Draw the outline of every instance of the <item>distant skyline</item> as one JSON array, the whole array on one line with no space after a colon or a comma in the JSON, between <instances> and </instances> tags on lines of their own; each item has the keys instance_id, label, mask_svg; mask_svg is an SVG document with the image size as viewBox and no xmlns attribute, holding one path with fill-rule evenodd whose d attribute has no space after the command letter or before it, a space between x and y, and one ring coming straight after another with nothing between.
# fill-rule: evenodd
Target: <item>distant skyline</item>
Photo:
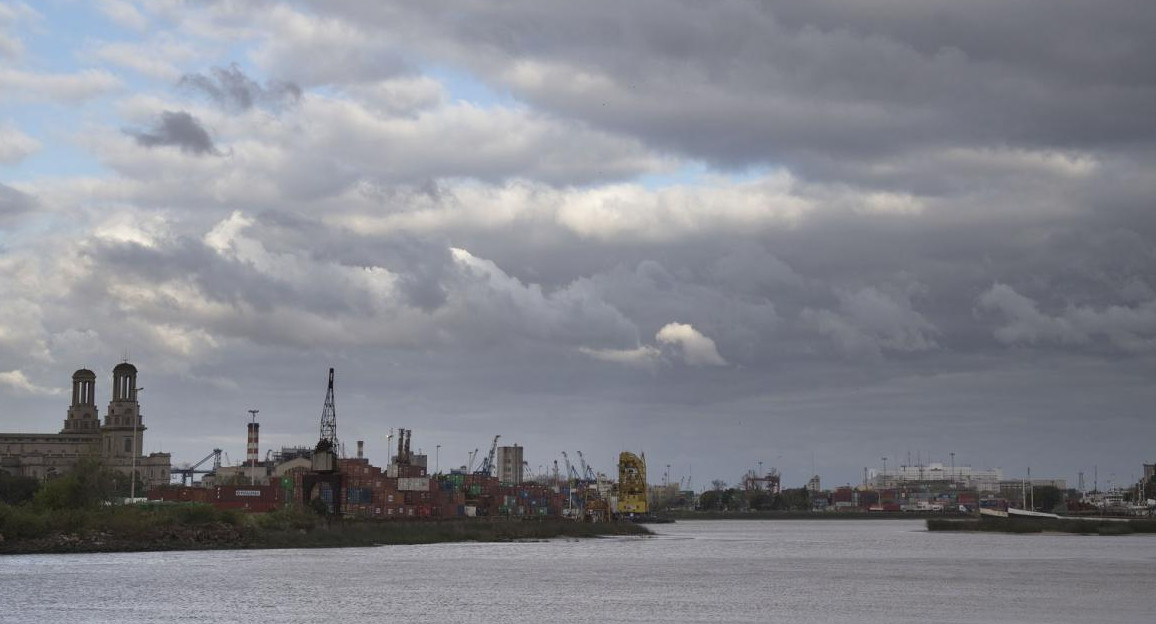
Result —
<instances>
[{"instance_id":1,"label":"distant skyline","mask_svg":"<svg viewBox=\"0 0 1156 624\"><path fill-rule=\"evenodd\" d=\"M220 0L0 0L0 431L57 431L65 417L72 371L91 367L103 416L112 367L126 355L140 369L146 452L168 450L176 463L197 461L217 446L241 461L249 409L260 409L262 448L316 443L328 367L335 367L338 435L348 446L362 438L372 461L385 464L389 428L413 429L413 445L451 468L493 439L521 444L534 471L580 449L597 470L611 472L619 451L646 452L651 482L691 475L699 489L717 478L732 484L760 461L783 472L785 487L803 486L815 467L825 486L861 482L863 470L925 452L938 461L1057 478L1127 484L1156 459L1156 175L1156 7L1140 0L978 0L753 1L403 2Z\"/></svg>"}]
</instances>

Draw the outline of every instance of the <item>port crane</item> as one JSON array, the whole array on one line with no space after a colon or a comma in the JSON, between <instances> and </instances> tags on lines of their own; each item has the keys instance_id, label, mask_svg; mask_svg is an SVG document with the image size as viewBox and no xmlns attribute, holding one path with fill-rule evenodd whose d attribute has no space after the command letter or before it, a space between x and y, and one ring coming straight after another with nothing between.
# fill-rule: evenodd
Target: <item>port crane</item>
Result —
<instances>
[{"instance_id":1,"label":"port crane","mask_svg":"<svg viewBox=\"0 0 1156 624\"><path fill-rule=\"evenodd\" d=\"M488 454L483 461L481 465L474 474L491 476L493 471L497 446L500 436L501 435L495 435L490 449Z\"/></svg>"},{"instance_id":2,"label":"port crane","mask_svg":"<svg viewBox=\"0 0 1156 624\"><path fill-rule=\"evenodd\" d=\"M593 483L597 480L592 467L588 465L583 454L580 450L577 453L582 469L582 473L586 481Z\"/></svg>"},{"instance_id":3,"label":"port crane","mask_svg":"<svg viewBox=\"0 0 1156 624\"><path fill-rule=\"evenodd\" d=\"M181 479L182 485L186 486L190 485L194 479L196 474L214 474L221 466L221 458L222 450L218 448L213 450L210 454L191 466L186 468L178 467L171 468L170 473L181 475ZM198 469L204 464L211 459L214 461L211 469Z\"/></svg>"},{"instance_id":4,"label":"port crane","mask_svg":"<svg viewBox=\"0 0 1156 624\"><path fill-rule=\"evenodd\" d=\"M572 464L566 452L562 450L562 454L567 471L567 477L570 481L575 483L581 480L579 473Z\"/></svg>"}]
</instances>

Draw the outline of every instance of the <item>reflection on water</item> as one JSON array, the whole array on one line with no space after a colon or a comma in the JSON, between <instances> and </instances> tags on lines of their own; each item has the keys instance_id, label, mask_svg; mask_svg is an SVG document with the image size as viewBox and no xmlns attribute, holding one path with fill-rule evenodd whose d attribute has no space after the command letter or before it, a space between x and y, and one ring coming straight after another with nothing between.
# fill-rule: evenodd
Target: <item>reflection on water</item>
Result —
<instances>
[{"instance_id":1,"label":"reflection on water","mask_svg":"<svg viewBox=\"0 0 1156 624\"><path fill-rule=\"evenodd\" d=\"M0 622L247 622L394 621L540 623L551 622L1139 622L1153 621L1156 610L1150 597L1156 574L1156 537L1119 537L927 533L921 521L689 521L654 527L659 537L502 544L449 544L325 550L238 551L0 557Z\"/></svg>"}]
</instances>

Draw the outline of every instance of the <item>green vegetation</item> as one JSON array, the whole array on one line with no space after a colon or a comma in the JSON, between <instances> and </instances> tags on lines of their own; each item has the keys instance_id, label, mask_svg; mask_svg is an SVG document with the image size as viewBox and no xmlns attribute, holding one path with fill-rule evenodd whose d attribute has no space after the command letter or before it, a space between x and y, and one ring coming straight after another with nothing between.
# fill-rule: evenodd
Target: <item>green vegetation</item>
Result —
<instances>
[{"instance_id":1,"label":"green vegetation","mask_svg":"<svg viewBox=\"0 0 1156 624\"><path fill-rule=\"evenodd\" d=\"M39 483L35 478L9 475L0 471L0 504L15 505L31 501L39 488Z\"/></svg>"},{"instance_id":2,"label":"green vegetation","mask_svg":"<svg viewBox=\"0 0 1156 624\"><path fill-rule=\"evenodd\" d=\"M983 520L973 519L927 519L928 531L969 531L1015 533L1066 533L1086 535L1123 535L1143 533L1156 533L1156 520L1142 519L1123 521L1084 519L1041 519L1017 518L1013 519L992 518Z\"/></svg>"},{"instance_id":3,"label":"green vegetation","mask_svg":"<svg viewBox=\"0 0 1156 624\"><path fill-rule=\"evenodd\" d=\"M127 551L241 548L291 548L414 544L460 541L502 541L614 535L649 535L647 528L629 523L582 524L558 519L457 519L438 521L371 521L345 520L328 516L324 504L318 509L288 509L266 514L251 514L194 503L153 503L126 506L113 503L127 495L128 480L96 462L85 462L75 471L40 485L36 480L0 474L0 553L106 552Z\"/></svg>"},{"instance_id":4,"label":"green vegetation","mask_svg":"<svg viewBox=\"0 0 1156 624\"><path fill-rule=\"evenodd\" d=\"M560 520L458 519L438 521L363 521L328 519L308 510L288 509L266 514L250 514L193 503L160 503L83 509L49 509L32 505L11 506L0 503L0 553L102 552L167 550L255 548L301 548L435 543L439 542L536 540L563 537L579 538L612 535L649 535L647 528L628 523L585 524Z\"/></svg>"},{"instance_id":5,"label":"green vegetation","mask_svg":"<svg viewBox=\"0 0 1156 624\"><path fill-rule=\"evenodd\" d=\"M705 492L699 496L698 509L702 511L742 511L746 510L763 511L811 511L810 493L805 488L785 489L776 495L766 491L756 490L746 491L735 488L722 489L721 484L716 484L716 488Z\"/></svg>"}]
</instances>

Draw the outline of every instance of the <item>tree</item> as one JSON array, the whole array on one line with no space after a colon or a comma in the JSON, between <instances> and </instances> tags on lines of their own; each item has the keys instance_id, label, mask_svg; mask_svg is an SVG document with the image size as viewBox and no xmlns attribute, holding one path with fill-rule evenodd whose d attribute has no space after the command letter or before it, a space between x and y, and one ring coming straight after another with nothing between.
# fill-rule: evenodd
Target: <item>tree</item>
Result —
<instances>
[{"instance_id":1,"label":"tree","mask_svg":"<svg viewBox=\"0 0 1156 624\"><path fill-rule=\"evenodd\" d=\"M33 502L36 506L46 509L75 509L95 507L112 499L116 494L119 474L103 466L98 460L84 459L78 462L74 470L68 474L48 481L33 497Z\"/></svg>"},{"instance_id":2,"label":"tree","mask_svg":"<svg viewBox=\"0 0 1156 624\"><path fill-rule=\"evenodd\" d=\"M31 500L39 488L39 483L36 478L16 475L10 475L4 472L0 472L0 502L11 505L17 505Z\"/></svg>"},{"instance_id":3,"label":"tree","mask_svg":"<svg viewBox=\"0 0 1156 624\"><path fill-rule=\"evenodd\" d=\"M811 509L810 492L805 488L797 488L795 489L784 489L776 498L772 508L779 510L806 511Z\"/></svg>"},{"instance_id":4,"label":"tree","mask_svg":"<svg viewBox=\"0 0 1156 624\"><path fill-rule=\"evenodd\" d=\"M749 493L748 500L749 507L754 510L770 510L774 508L774 501L775 497L769 492L761 490L757 490Z\"/></svg>"},{"instance_id":5,"label":"tree","mask_svg":"<svg viewBox=\"0 0 1156 624\"><path fill-rule=\"evenodd\" d=\"M1063 503L1064 499L1063 491L1056 487L1052 486L1035 486L1033 489L1033 499L1036 510L1041 509L1050 512Z\"/></svg>"}]
</instances>

